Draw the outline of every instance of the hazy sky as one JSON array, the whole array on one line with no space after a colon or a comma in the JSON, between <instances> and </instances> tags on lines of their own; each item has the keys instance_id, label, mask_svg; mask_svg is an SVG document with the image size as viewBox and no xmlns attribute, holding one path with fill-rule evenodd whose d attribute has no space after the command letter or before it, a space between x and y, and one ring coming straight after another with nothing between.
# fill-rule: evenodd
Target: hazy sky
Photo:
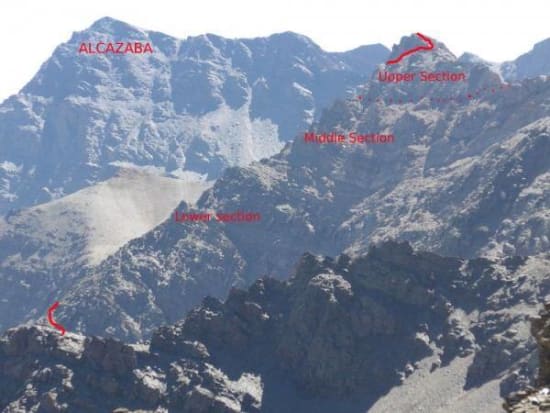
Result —
<instances>
[{"instance_id":1,"label":"hazy sky","mask_svg":"<svg viewBox=\"0 0 550 413\"><path fill-rule=\"evenodd\" d=\"M531 49L534 43L549 37L550 0L462 0L458 1L438 0L332 0L312 1L288 0L200 0L193 1L161 0L148 1L96 0L3 0L0 9L0 32L2 59L0 66L0 101L19 90L37 71L41 63L49 57L56 45L69 39L72 32L84 29L100 17L110 16L147 29L152 29L182 38L207 32L229 37L256 37L289 30L307 35L327 51L340 51L350 49L364 44L381 43L389 47L398 41L402 35L419 32L442 41L457 55L469 51L489 60L496 61L510 60Z\"/></svg>"}]
</instances>

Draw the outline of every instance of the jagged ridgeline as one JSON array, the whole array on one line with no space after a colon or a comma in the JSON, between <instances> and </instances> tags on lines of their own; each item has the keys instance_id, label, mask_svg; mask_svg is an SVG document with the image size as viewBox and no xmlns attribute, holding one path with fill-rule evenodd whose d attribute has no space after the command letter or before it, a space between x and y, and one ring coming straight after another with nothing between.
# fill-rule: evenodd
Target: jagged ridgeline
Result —
<instances>
[{"instance_id":1,"label":"jagged ridgeline","mask_svg":"<svg viewBox=\"0 0 550 413\"><path fill-rule=\"evenodd\" d=\"M413 54L395 65L382 64L418 43L415 36L406 36L390 52L382 46L367 46L345 53L327 53L301 35L286 32L266 38L228 40L211 34L180 40L105 18L60 45L26 88L0 105L0 214L14 208L0 222L0 329L38 321L55 300L61 303L55 315L70 332L63 338L42 325L8 330L0 342L0 406L10 411L109 411L115 408L180 411L414 411L417 405L434 412L501 411L501 396L532 383L536 358L526 322L549 291L550 203L550 80L544 76L521 80L526 73L544 74L544 42L515 62L496 67L470 55L458 58L435 38L433 51ZM102 53L117 38L129 38L133 51ZM136 42L152 46L146 53L135 53Z\"/></svg>"},{"instance_id":2,"label":"jagged ridgeline","mask_svg":"<svg viewBox=\"0 0 550 413\"><path fill-rule=\"evenodd\" d=\"M376 65L384 61L390 51L382 45L365 46L343 53L327 53L307 37L289 32L253 39L227 39L211 34L181 40L158 32L147 31L110 18L102 18L85 30L74 33L70 40L58 46L31 81L18 93L0 104L0 214L55 199L112 176L121 163L160 168L177 176L186 171L217 178L226 166L241 166L279 152L283 145L318 119L321 109L331 104L334 99L344 97L347 91L365 82ZM140 45L141 54L136 52L136 44Z\"/></svg>"},{"instance_id":3,"label":"jagged ridgeline","mask_svg":"<svg viewBox=\"0 0 550 413\"><path fill-rule=\"evenodd\" d=\"M452 412L469 411L500 412L502 394L533 373L528 368L532 350L526 325L525 302L540 298L526 286L538 284L542 294L550 292L548 284L541 283L549 261L519 258L492 261L484 259L466 260L413 251L408 244L389 242L373 248L366 255L352 258L344 254L334 259L306 254L302 256L293 276L287 282L269 278L258 279L248 290L233 289L225 302L209 297L181 322L154 330L150 344L128 345L114 339L81 336L71 333L61 336L50 327L20 327L7 331L0 340L0 404L7 412L26 411L125 411L232 412L271 412L290 411L313 412L404 412L421 405L425 410ZM495 356L505 350L507 357Z\"/></svg>"}]
</instances>

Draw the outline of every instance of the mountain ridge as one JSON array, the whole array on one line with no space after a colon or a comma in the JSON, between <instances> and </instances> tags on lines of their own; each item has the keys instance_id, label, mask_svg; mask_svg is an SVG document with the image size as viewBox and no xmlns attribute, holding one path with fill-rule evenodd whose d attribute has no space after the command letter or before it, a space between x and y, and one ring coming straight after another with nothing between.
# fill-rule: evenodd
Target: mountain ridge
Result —
<instances>
[{"instance_id":1,"label":"mountain ridge","mask_svg":"<svg viewBox=\"0 0 550 413\"><path fill-rule=\"evenodd\" d=\"M223 297L232 286L247 286L260 274L284 278L305 249L317 254L336 255L343 251L352 255L366 252L368 245L390 239L407 240L415 247L449 255L469 257L479 256L536 255L548 250L549 241L545 234L549 227L547 186L550 126L546 108L550 97L550 82L543 79L531 79L505 89L498 88L500 79L488 68L461 62L443 49L439 53L419 53L396 66L412 71L425 61L435 70L472 69L472 75L460 86L432 84L380 85L375 77L362 88L364 100L336 101L309 130L317 132L393 133L396 141L388 145L319 145L305 142L299 135L276 155L245 167L228 167L210 190L206 191L192 208L196 212L233 212L239 210L257 212L263 217L259 222L247 224L227 224L219 222L177 223L170 215L159 225L140 237L132 240L97 266L78 271L70 287L61 292L59 298L68 302L60 311L84 331L134 339L146 337L159 322L175 322L207 295ZM471 99L439 101L430 97L431 93L456 92L471 94ZM393 95L420 96L421 100L389 100ZM478 94L484 85L495 85L494 93ZM20 317L2 320L6 325L19 323ZM187 202L176 207L181 212L192 207ZM41 314L41 309L33 308L34 314Z\"/></svg>"},{"instance_id":2,"label":"mountain ridge","mask_svg":"<svg viewBox=\"0 0 550 413\"><path fill-rule=\"evenodd\" d=\"M329 54L301 35L283 33L260 39L232 40L209 34L179 40L106 18L60 47L24 91L0 107L0 145L11 157L0 160L0 209L54 200L7 214L0 222L0 284L6 292L1 301L0 326L23 324L0 339L0 402L15 412L38 407L60 412L74 404L93 411L94 398L110 409L130 403L129 408L152 408L156 404L194 411L280 410L283 400L294 410L319 411L306 397L357 395L366 386L371 393L356 406L319 402L327 410L373 408L373 412L427 406L428 411L452 412L437 392L447 393L458 410L497 412L499 397L532 382L535 348L524 323L548 293L550 232L550 77L540 76L506 83L500 71L471 56L457 58L437 39L435 51L416 53L395 65L383 65L381 48ZM73 58L79 41L90 41L91 32L99 40L126 34L152 41L159 55ZM102 246L98 239L120 228L100 214L88 220L86 207L99 201L119 207L113 216L123 228L126 209L147 215L137 231L121 231L117 240ZM262 218L256 222L176 222L174 210L201 213L252 211ZM430 81L385 82L377 75L381 70L391 74L425 71L464 73L461 82ZM392 135L388 144L360 143L322 144L306 140L306 135ZM72 332L60 340L46 328L34 326L54 300L62 303L55 316ZM193 184L217 178L198 200L178 192L181 183ZM121 169L139 167L157 174L148 180L139 174L121 184L114 175ZM403 37L391 52L392 57L418 42L414 35ZM281 376L296 384L291 399L278 385ZM130 207L117 191L101 191L126 185ZM78 392L80 385L98 392L90 399ZM163 184L172 192L161 209ZM114 338L152 343L127 346ZM84 265L91 248L97 259ZM86 339L74 332L108 337Z\"/></svg>"},{"instance_id":3,"label":"mountain ridge","mask_svg":"<svg viewBox=\"0 0 550 413\"><path fill-rule=\"evenodd\" d=\"M127 162L142 166L164 167L169 171L191 171L214 178L227 166L242 165L274 154L301 129L313 121L322 107L364 80L374 64L385 57L385 49L378 46L354 52L349 64L343 61L346 54L331 54L300 35L285 33L262 39L224 39L218 36L197 36L182 40L156 32L149 32L110 18L100 20L83 31L75 32L68 41L59 46L20 93L9 98L0 105L0 144L3 149L0 172L0 213L54 199L110 177L116 169L110 165L114 162ZM87 55L78 53L79 43L112 39L113 36L151 42L156 51L145 55Z\"/></svg>"},{"instance_id":4,"label":"mountain ridge","mask_svg":"<svg viewBox=\"0 0 550 413\"><path fill-rule=\"evenodd\" d=\"M132 241L84 277L78 285L79 292L67 294L66 299L72 304L64 309L77 324L84 325L87 317L78 308L92 296L101 297L103 303L96 311L116 306L121 321L107 323L122 337L143 334L143 309L138 310L129 304L121 282L130 282L146 299L148 311L171 322L180 317L206 294L221 297L234 285L248 285L258 273L283 278L305 249L317 254L334 255L342 251L352 255L364 253L368 244L394 238L410 241L416 247L446 254L468 257L478 256L537 255L547 251L545 232L548 225L546 188L548 169L546 160L550 131L549 119L545 116L520 130L515 128L530 121L526 116L515 116L521 109L509 113L509 122L515 126L490 138L495 132L490 126L494 121L489 117L468 134L462 134L462 122L468 122L472 110L486 110L474 102L460 111L447 134L459 134L454 143L429 131L440 126L440 119L448 115L441 114L425 124L418 123L417 138L409 134L408 143L389 148L348 145L315 145L298 138L278 155L245 168L229 168L197 202L196 211L216 211L255 210L264 218L258 223L242 225L226 225L215 222L178 224L171 217L144 237ZM321 130L327 130L340 123L340 114L348 122L360 113L361 109L353 103L337 105L320 120ZM448 160L430 165L429 151L441 151L440 141L457 146L456 154L449 150ZM403 105L388 105L384 113L394 113L401 106L406 120L412 111ZM351 130L362 125L359 117L344 128ZM525 108L534 119L545 111L533 113L529 102ZM408 122L403 122L399 133L412 130ZM517 102L523 101L520 92L509 96ZM379 109L374 107L360 116L369 117ZM91 317L89 322L103 321L108 317ZM419 103L417 113L423 113L426 103ZM472 134L481 134L485 140L471 139ZM180 290L179 300L175 301L169 297ZM391 174L385 165L397 165ZM449 114L458 110L450 104ZM186 210L188 206L181 204L177 210ZM128 326L119 331L116 326L121 324Z\"/></svg>"},{"instance_id":5,"label":"mountain ridge","mask_svg":"<svg viewBox=\"0 0 550 413\"><path fill-rule=\"evenodd\" d=\"M259 278L247 290L233 289L223 302L209 296L182 321L156 329L150 342L130 345L111 338L86 337L70 332L63 337L50 327L26 326L8 330L0 339L0 407L6 407L8 412L48 406L54 412L79 407L81 411L112 411L116 408L201 412L274 411L316 411L385 412L384 406L401 406L403 411L420 406L430 411L457 413L476 405L482 397L487 413L500 412L500 394L524 384L532 372L527 362L534 356L534 342L528 341L529 331L522 327L525 317L536 312L538 299L550 290L542 270L549 260L517 257L495 261L484 259L468 260L415 251L406 243L386 242L355 258L344 255L334 258L305 254L300 258L293 275L286 282L267 277ZM466 389L475 386L477 393L454 392L446 401L439 397L437 380L427 388L421 384L432 378L445 383L445 375ZM415 392L416 396L406 399L400 394L387 394L390 388ZM491 357L496 348L510 352L506 358ZM532 281L542 287L540 292L523 290ZM493 385L495 378L502 382L500 389ZM519 364L525 368L518 374Z\"/></svg>"}]
</instances>

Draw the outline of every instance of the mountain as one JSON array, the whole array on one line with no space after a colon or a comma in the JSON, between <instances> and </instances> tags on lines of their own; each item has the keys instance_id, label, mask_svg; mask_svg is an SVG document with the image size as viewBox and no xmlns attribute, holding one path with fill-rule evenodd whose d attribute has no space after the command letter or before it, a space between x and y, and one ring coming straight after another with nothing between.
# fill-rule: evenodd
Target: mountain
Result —
<instances>
[{"instance_id":1,"label":"mountain","mask_svg":"<svg viewBox=\"0 0 550 413\"><path fill-rule=\"evenodd\" d=\"M289 411L312 412L368 412L425 411L447 413L470 411L501 412L501 396L533 373L529 363L535 353L524 318L535 314L539 298L550 291L547 273L550 258L461 259L414 251L407 243L388 242L372 248L366 255L353 258L343 254L335 259L304 254L288 282L263 277L246 290L233 289L224 303L210 297L177 324L156 329L150 342L130 345L111 338L86 337L68 332L63 336L49 327L31 326L8 330L0 339L0 407L4 412L35 411L127 412L132 411L225 412L272 412ZM531 296L530 286L537 284L541 290Z\"/></svg>"},{"instance_id":2,"label":"mountain","mask_svg":"<svg viewBox=\"0 0 550 413\"><path fill-rule=\"evenodd\" d=\"M131 241L96 267L90 269L57 297L66 304L59 311L73 328L91 334L102 334L135 340L145 338L161 323L175 323L207 295L223 298L232 286L249 286L260 274L285 279L304 251L331 256L344 252L353 256L367 252L369 245L392 239L407 240L416 248L453 256L476 257L534 256L548 252L550 225L549 171L550 141L550 81L543 79L528 80L517 86L504 85L490 69L461 63L437 41L438 53L418 53L397 67L380 69L405 72L425 67L440 71L464 71L469 75L464 84L409 84L379 85L376 74L371 81L355 93L363 93L363 100L338 101L312 128L316 133L392 133L396 140L390 144L315 144L299 136L277 155L243 168L229 168L192 207L183 202L176 210L209 213L242 211L258 213L262 218L255 222L175 222L173 216L145 235ZM408 40L395 47L393 54L408 47Z\"/></svg>"},{"instance_id":3,"label":"mountain","mask_svg":"<svg viewBox=\"0 0 550 413\"><path fill-rule=\"evenodd\" d=\"M6 214L0 228L1 327L29 324L7 331L0 340L0 406L6 411L324 411L371 411L498 412L501 396L531 384L536 364L535 345L526 324L550 290L550 169L550 80L544 76L506 83L498 73L475 59L459 59L435 38L433 50L416 52L396 64L382 64L352 76L367 49L327 55L302 36L286 33L263 39L229 41L210 35L179 41L105 18L84 32L75 34L71 44L126 37L152 43L163 55L125 56L66 56L76 51L63 44L22 93L7 100L0 109L0 145L13 155L1 162L3 197L19 207L40 201L39 188L49 202ZM54 316L70 332L63 336L36 323L55 300L62 303ZM318 115L321 98L330 83L348 98L337 99ZM416 35L403 37L389 55L392 60L420 42ZM221 132L235 147L210 146ZM274 95L261 95L264 81L250 81L261 74ZM384 139L376 143L354 143L350 138L356 137ZM115 176L121 166L130 167L129 175ZM205 193L206 179L218 177ZM318 143L342 137L345 143ZM279 84L282 69L292 72ZM157 172L151 177L136 166ZM246 62L266 65L251 69ZM125 225L136 215L136 225Z\"/></svg>"},{"instance_id":4,"label":"mountain","mask_svg":"<svg viewBox=\"0 0 550 413\"><path fill-rule=\"evenodd\" d=\"M510 81L519 80L534 77L541 75L550 75L550 39L546 39L534 45L532 50L520 56L513 61L505 62L501 65L501 70L505 78Z\"/></svg>"},{"instance_id":5,"label":"mountain","mask_svg":"<svg viewBox=\"0 0 550 413\"><path fill-rule=\"evenodd\" d=\"M209 180L216 178L226 166L243 165L277 153L286 142L317 119L321 109L346 92L366 80L376 65L385 59L389 50L380 45L365 46L346 53L328 53L304 36L288 32L264 38L231 40L210 34L180 40L157 32L143 30L110 18L102 18L84 31L74 33L69 41L57 47L32 80L17 94L0 104L0 214L55 199L111 177L120 163L158 167L177 176L184 170L208 176ZM122 42L149 44L154 52L137 54L91 54L82 52L101 43Z\"/></svg>"},{"instance_id":6,"label":"mountain","mask_svg":"<svg viewBox=\"0 0 550 413\"><path fill-rule=\"evenodd\" d=\"M459 58L459 61L469 64L477 65L481 65L485 66L489 68L495 73L501 76L502 80L511 81L515 80L501 74L501 69L504 63L498 63L487 61L476 55L468 52L464 52Z\"/></svg>"},{"instance_id":7,"label":"mountain","mask_svg":"<svg viewBox=\"0 0 550 413\"><path fill-rule=\"evenodd\" d=\"M0 301L0 309L3 314L0 324L0 329L34 318L52 303L50 299L76 278L83 268L96 265L115 252L130 240L143 235L164 221L183 198L192 204L211 183L164 177L153 171L125 168L114 177L56 200L10 214L0 220L0 290L4 292Z\"/></svg>"},{"instance_id":8,"label":"mountain","mask_svg":"<svg viewBox=\"0 0 550 413\"><path fill-rule=\"evenodd\" d=\"M483 59L471 53L464 53L460 58L461 61L485 66L489 68L508 82L515 82L543 75L550 75L550 38L535 44L532 50L523 54L514 60L500 63L490 62Z\"/></svg>"}]
</instances>

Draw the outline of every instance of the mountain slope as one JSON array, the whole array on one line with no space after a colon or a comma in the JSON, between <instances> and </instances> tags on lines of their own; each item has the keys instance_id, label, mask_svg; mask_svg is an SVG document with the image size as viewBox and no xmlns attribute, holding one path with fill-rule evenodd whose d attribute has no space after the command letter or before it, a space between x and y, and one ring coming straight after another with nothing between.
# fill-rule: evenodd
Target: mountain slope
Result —
<instances>
[{"instance_id":1,"label":"mountain slope","mask_svg":"<svg viewBox=\"0 0 550 413\"><path fill-rule=\"evenodd\" d=\"M60 290L66 288L68 282L76 278L83 268L98 264L130 240L141 236L161 223L184 198L192 205L210 183L163 177L153 173L131 168L119 171L117 176L57 200L11 214L0 220L0 288L3 292L0 308L3 315L0 321L0 329L23 322L42 313L52 304L52 297Z\"/></svg>"},{"instance_id":2,"label":"mountain slope","mask_svg":"<svg viewBox=\"0 0 550 413\"><path fill-rule=\"evenodd\" d=\"M365 253L370 243L396 238L410 241L414 247L450 255L473 257L478 256L536 255L548 251L548 231L550 227L548 184L550 145L550 82L540 79L501 89L496 76L490 70L473 67L467 84L458 86L456 92L448 85L391 85L383 87L374 80L365 86L363 102L338 102L314 125L317 132L394 133L396 142L384 145L307 143L300 136L279 154L245 168L229 168L200 199L194 208L181 204L177 211L215 212L250 211L259 213L263 219L253 223L196 222L176 223L172 217L144 236L130 242L100 265L80 277L71 289L59 296L68 304L60 311L82 331L134 338L146 337L161 322L175 322L207 295L223 297L231 287L250 284L259 274L285 278L304 250L331 256L344 251L352 255ZM421 68L423 59L433 67L467 69L439 43L439 54L415 56L408 64ZM471 99L441 102L441 93L471 94ZM390 96L412 97L424 94L419 102L396 103ZM493 89L496 93L482 94L483 88Z\"/></svg>"},{"instance_id":3,"label":"mountain slope","mask_svg":"<svg viewBox=\"0 0 550 413\"><path fill-rule=\"evenodd\" d=\"M165 168L167 172L193 171L215 179L226 166L243 165L277 153L284 143L317 118L319 110L366 79L376 64L384 60L388 52L382 45L366 46L348 53L327 53L303 35L283 32L266 38L229 40L210 34L180 40L160 33L143 30L110 18L102 18L84 31L74 33L69 41L57 47L52 56L20 93L0 104L0 213L54 199L112 176L112 163L122 162ZM138 54L95 54L79 53L81 44L128 42L150 43L154 53Z\"/></svg>"},{"instance_id":4,"label":"mountain slope","mask_svg":"<svg viewBox=\"0 0 550 413\"><path fill-rule=\"evenodd\" d=\"M52 411L109 411L124 407L132 410L198 412L271 412L290 411L313 412L388 412L407 402L391 392L413 386L433 394L431 398L410 397L408 406L401 411L434 411L446 401L445 413L469 411L499 412L501 404L499 387L493 381L506 379L501 385L504 393L533 372L527 369L518 375L516 370L532 357L534 346L524 325L526 316L535 313L539 296L548 293L548 258L516 258L494 261L482 259L466 260L413 251L408 244L391 242L371 249L367 255L352 259L346 254L334 259L304 254L292 278L284 282L269 278L258 279L247 291L233 289L224 303L209 297L180 323L155 330L150 344L126 345L116 340L81 336L69 333L62 337L50 328L33 326L9 330L0 340L0 408L10 412L40 408ZM533 282L541 291L527 297L525 287ZM453 390L438 398L438 392L446 391L449 379L455 379ZM390 406L389 410L380 407L380 403Z\"/></svg>"}]
</instances>

